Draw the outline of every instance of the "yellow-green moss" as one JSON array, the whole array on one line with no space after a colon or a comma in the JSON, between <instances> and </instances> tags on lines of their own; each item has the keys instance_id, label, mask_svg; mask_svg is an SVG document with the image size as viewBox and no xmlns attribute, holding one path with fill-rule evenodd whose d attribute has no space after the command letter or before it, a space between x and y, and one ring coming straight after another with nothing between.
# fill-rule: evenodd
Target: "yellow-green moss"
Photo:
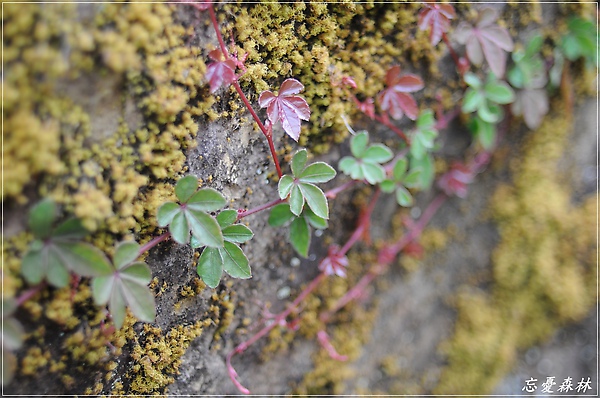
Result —
<instances>
[{"instance_id":1,"label":"yellow-green moss","mask_svg":"<svg viewBox=\"0 0 600 398\"><path fill-rule=\"evenodd\" d=\"M449 361L435 392L441 394L488 394L514 362L519 350L548 338L561 325L582 319L596 303L595 252L596 197L592 197L579 206L571 203L569 184L564 182L556 164L564 152L572 126L571 121L559 104L554 104L553 110L538 129L529 136L522 147L522 154L512 160L510 167L514 177L514 185L501 185L491 199L491 210L502 238L493 253L493 288L489 294L474 288L464 290L457 297L458 318L454 335L443 347Z\"/></svg>"}]
</instances>

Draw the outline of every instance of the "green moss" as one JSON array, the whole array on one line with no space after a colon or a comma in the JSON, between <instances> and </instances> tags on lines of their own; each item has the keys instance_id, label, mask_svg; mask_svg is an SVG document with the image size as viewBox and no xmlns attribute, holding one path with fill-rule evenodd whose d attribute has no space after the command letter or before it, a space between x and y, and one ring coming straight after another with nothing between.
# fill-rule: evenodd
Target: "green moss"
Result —
<instances>
[{"instance_id":1,"label":"green moss","mask_svg":"<svg viewBox=\"0 0 600 398\"><path fill-rule=\"evenodd\" d=\"M563 183L557 165L567 143L573 125L558 103L553 105L554 112L547 117L539 129L528 137L518 158L513 158L510 166L514 176L514 184L500 186L492 197L491 210L502 238L493 253L493 287L490 294L476 289L468 289L460 293L456 300L458 318L454 335L444 346L449 363L442 375L435 394L478 394L489 393L500 379L512 367L519 351L549 337L558 327L585 317L596 302L595 266L595 216L597 197L590 198L579 207L571 203L568 183Z\"/></svg>"}]
</instances>

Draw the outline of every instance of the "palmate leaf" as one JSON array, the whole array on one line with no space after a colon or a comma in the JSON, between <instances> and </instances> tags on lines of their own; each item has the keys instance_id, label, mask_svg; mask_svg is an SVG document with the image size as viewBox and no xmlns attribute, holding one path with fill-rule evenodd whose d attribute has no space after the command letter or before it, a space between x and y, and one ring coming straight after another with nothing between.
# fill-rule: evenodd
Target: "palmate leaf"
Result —
<instances>
[{"instance_id":1,"label":"palmate leaf","mask_svg":"<svg viewBox=\"0 0 600 398\"><path fill-rule=\"evenodd\" d=\"M381 182L380 187L383 192L390 193L395 192L396 199L398 204L404 207L412 206L413 202L412 194L405 188L407 187L411 188L419 186L421 170L420 168L412 169L407 174L408 162L406 158L399 158L396 162L393 168L391 179L387 179Z\"/></svg>"},{"instance_id":2,"label":"palmate leaf","mask_svg":"<svg viewBox=\"0 0 600 398\"><path fill-rule=\"evenodd\" d=\"M304 208L306 202L313 212L319 216L328 219L329 213L327 200L323 191L314 184L327 182L334 178L336 174L335 170L330 166L323 162L317 162L306 166L307 157L307 153L304 149L299 151L293 156L291 164L293 176L285 175L281 177L278 187L279 195L281 199L289 198L290 210L295 215L299 217Z\"/></svg>"},{"instance_id":3,"label":"palmate leaf","mask_svg":"<svg viewBox=\"0 0 600 398\"><path fill-rule=\"evenodd\" d=\"M413 74L400 74L401 70L400 66L392 66L386 74L386 82L387 88L378 94L377 98L379 102L381 109L388 112L393 119L400 119L405 114L412 120L417 119L418 109L417 104L413 97L408 93L420 90L425 86L420 77Z\"/></svg>"},{"instance_id":4,"label":"palmate leaf","mask_svg":"<svg viewBox=\"0 0 600 398\"><path fill-rule=\"evenodd\" d=\"M416 127L412 135L410 151L412 156L416 158L421 158L434 147L434 141L438 134L435 124L436 122L432 111L429 109L422 113L417 120Z\"/></svg>"},{"instance_id":5,"label":"palmate leaf","mask_svg":"<svg viewBox=\"0 0 600 398\"><path fill-rule=\"evenodd\" d=\"M236 79L235 71L236 67L236 64L234 60L225 58L223 54L218 48L209 53L209 57L214 61L207 66L205 77L210 86L210 90L213 94L222 86L232 84Z\"/></svg>"},{"instance_id":6,"label":"palmate leaf","mask_svg":"<svg viewBox=\"0 0 600 398\"><path fill-rule=\"evenodd\" d=\"M419 18L418 25L420 30L425 30L429 27L431 29L430 34L430 41L432 46L437 45L442 38L444 33L448 32L450 25L450 19L452 19L456 16L454 8L451 4L424 3L424 7L419 13Z\"/></svg>"},{"instance_id":7,"label":"palmate leaf","mask_svg":"<svg viewBox=\"0 0 600 398\"><path fill-rule=\"evenodd\" d=\"M298 80L290 78L285 80L281 86L278 95L273 94L270 90L262 92L259 97L259 104L261 108L267 108L267 114L269 121L273 124L280 122L285 132L294 140L298 141L301 129L301 120L309 121L310 115L310 109L305 99L296 95L302 91L304 87Z\"/></svg>"},{"instance_id":8,"label":"palmate leaf","mask_svg":"<svg viewBox=\"0 0 600 398\"><path fill-rule=\"evenodd\" d=\"M80 241L87 233L78 219L70 219L53 228L57 213L55 203L47 199L33 207L30 213L29 224L33 231L35 238L22 259L21 272L25 279L32 284L36 284L45 279L54 287L65 287L69 281L70 272L74 272L79 275L89 277L106 275L110 273L111 267L109 261L101 251L90 244Z\"/></svg>"},{"instance_id":9,"label":"palmate leaf","mask_svg":"<svg viewBox=\"0 0 600 398\"><path fill-rule=\"evenodd\" d=\"M139 245L135 242L121 242L116 248L113 258L114 266L111 274L94 278L92 282L92 295L96 304L101 305L108 304L109 310L116 328L120 329L124 322L127 306L133 313L139 320L146 322L153 322L156 315L156 310L154 296L147 286L152 278L151 272L147 264L135 261L139 254Z\"/></svg>"},{"instance_id":10,"label":"palmate leaf","mask_svg":"<svg viewBox=\"0 0 600 398\"><path fill-rule=\"evenodd\" d=\"M461 110L465 113L477 112L478 117L489 123L497 123L502 119L503 115L502 109L499 105L512 103L515 99L515 94L511 87L504 81L499 81L493 73L489 74L485 84L481 84L478 77L468 71L465 75L465 81L471 81L470 86L465 93Z\"/></svg>"},{"instance_id":11,"label":"palmate leaf","mask_svg":"<svg viewBox=\"0 0 600 398\"><path fill-rule=\"evenodd\" d=\"M235 278L247 279L251 277L251 271L249 266L249 262L242 250L236 244L246 242L253 237L252 231L244 225L234 223L237 219L237 212L234 210L223 210L217 217L217 221L220 228L225 243L220 247L205 247L198 261L197 272L202 279L209 287L214 288L218 286L224 269L231 276ZM191 244L193 248L206 246L192 235Z\"/></svg>"},{"instance_id":12,"label":"palmate leaf","mask_svg":"<svg viewBox=\"0 0 600 398\"><path fill-rule=\"evenodd\" d=\"M522 90L517 90L516 99L511 105L511 111L516 115L523 115L525 123L530 129L536 129L540 125L543 118L549 111L548 97L545 89L526 89Z\"/></svg>"},{"instance_id":13,"label":"palmate leaf","mask_svg":"<svg viewBox=\"0 0 600 398\"><path fill-rule=\"evenodd\" d=\"M180 244L186 244L190 242L190 234L202 245L213 247L222 247L224 242L219 222L205 212L215 211L225 206L226 200L220 193L213 189L209 188L198 189L198 179L194 176L185 176L178 181L175 188L175 193L181 203L167 202L160 206L157 213L157 222L160 228L168 226L173 239Z\"/></svg>"},{"instance_id":14,"label":"palmate leaf","mask_svg":"<svg viewBox=\"0 0 600 398\"><path fill-rule=\"evenodd\" d=\"M495 24L494 23L497 18L497 12L490 8L485 8L480 12L478 20L474 26L464 22L459 25L455 32L455 37L459 43L466 45L467 56L472 63L476 65L481 65L485 57L493 73L499 77L503 77L505 72L507 56L507 52L511 52L514 48L514 44L511 37L506 29Z\"/></svg>"},{"instance_id":15,"label":"palmate leaf","mask_svg":"<svg viewBox=\"0 0 600 398\"><path fill-rule=\"evenodd\" d=\"M341 159L338 166L343 173L356 180L366 180L371 184L376 184L382 181L385 177L385 169L380 165L392 159L393 155L392 151L383 144L375 144L368 147L368 132L363 132L352 137L350 145L352 153L355 157L346 156Z\"/></svg>"}]
</instances>

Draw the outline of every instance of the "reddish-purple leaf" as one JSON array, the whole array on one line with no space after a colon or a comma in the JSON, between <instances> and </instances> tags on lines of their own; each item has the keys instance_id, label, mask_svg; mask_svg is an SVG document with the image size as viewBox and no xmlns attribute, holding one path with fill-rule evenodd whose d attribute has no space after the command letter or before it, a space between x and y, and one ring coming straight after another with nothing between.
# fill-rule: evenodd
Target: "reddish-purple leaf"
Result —
<instances>
[{"instance_id":1,"label":"reddish-purple leaf","mask_svg":"<svg viewBox=\"0 0 600 398\"><path fill-rule=\"evenodd\" d=\"M187 3L192 6L201 11L203 11L207 10L211 7L212 1L213 0L206 0L202 1L194 0L183 0L184 3Z\"/></svg>"},{"instance_id":2,"label":"reddish-purple leaf","mask_svg":"<svg viewBox=\"0 0 600 398\"><path fill-rule=\"evenodd\" d=\"M506 29L494 24L497 14L493 9L487 8L481 11L477 24L474 27L468 24L463 23L457 28L455 37L458 42L466 45L466 52L471 62L476 65L481 65L485 57L493 73L498 77L502 77L505 71L507 56L506 52L512 51L514 47L512 39Z\"/></svg>"},{"instance_id":3,"label":"reddish-purple leaf","mask_svg":"<svg viewBox=\"0 0 600 398\"><path fill-rule=\"evenodd\" d=\"M449 196L455 195L461 198L465 198L468 190L468 185L473 181L474 175L473 171L471 170L465 165L461 163L454 163L449 171L442 175L438 181L438 186Z\"/></svg>"},{"instance_id":4,"label":"reddish-purple leaf","mask_svg":"<svg viewBox=\"0 0 600 398\"><path fill-rule=\"evenodd\" d=\"M449 30L450 26L450 19L453 19L456 15L453 6L449 4L430 4L425 4L425 8L420 11L418 25L421 30L424 30L430 27L430 41L433 46L437 45L442 38L443 34Z\"/></svg>"},{"instance_id":5,"label":"reddish-purple leaf","mask_svg":"<svg viewBox=\"0 0 600 398\"><path fill-rule=\"evenodd\" d=\"M209 53L209 57L216 62L214 62L208 65L206 74L205 76L210 85L210 89L211 93L216 92L221 86L230 84L234 82L236 78L235 72L236 66L235 60L231 59L226 59L222 52L218 48Z\"/></svg>"},{"instance_id":6,"label":"reddish-purple leaf","mask_svg":"<svg viewBox=\"0 0 600 398\"><path fill-rule=\"evenodd\" d=\"M418 113L418 107L416 102L410 93L422 89L424 85L420 77L410 74L400 75L401 70L399 66L394 66L388 70L386 77L386 83L388 87L378 95L378 100L382 110L387 111L393 119L400 119L405 114L412 120L416 120Z\"/></svg>"},{"instance_id":7,"label":"reddish-purple leaf","mask_svg":"<svg viewBox=\"0 0 600 398\"><path fill-rule=\"evenodd\" d=\"M511 105L511 111L516 115L523 115L526 125L531 129L536 129L540 124L543 118L549 110L548 99L545 89L527 89L523 90L518 90L515 101Z\"/></svg>"},{"instance_id":8,"label":"reddish-purple leaf","mask_svg":"<svg viewBox=\"0 0 600 398\"><path fill-rule=\"evenodd\" d=\"M296 95L302 91L304 87L300 82L295 79L290 78L285 80L281 86L278 95L273 94L270 90L262 92L259 97L259 103L261 108L267 108L267 114L269 121L274 124L280 121L285 132L296 141L298 141L301 129L301 120L309 120L310 114L310 109L305 99Z\"/></svg>"}]
</instances>

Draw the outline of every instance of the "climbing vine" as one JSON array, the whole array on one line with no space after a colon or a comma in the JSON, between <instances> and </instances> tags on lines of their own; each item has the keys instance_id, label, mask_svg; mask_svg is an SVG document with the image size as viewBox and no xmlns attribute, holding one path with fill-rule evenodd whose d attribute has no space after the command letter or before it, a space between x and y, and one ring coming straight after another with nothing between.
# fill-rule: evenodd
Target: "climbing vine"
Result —
<instances>
[{"instance_id":1,"label":"climbing vine","mask_svg":"<svg viewBox=\"0 0 600 398\"><path fill-rule=\"evenodd\" d=\"M460 21L454 33L451 28L458 15L451 4L424 4L419 13L418 29L429 32L430 45L435 47L443 41L456 67L456 75L461 84L457 106L449 111L419 106L415 96L428 85L420 76L404 71L408 65L389 64L381 83L384 88L373 96L359 90L353 75L331 73L331 83L356 110L387 128L399 138L394 145L385 145L372 133L354 130L350 121L343 119L350 137L350 154L332 165L319 161L310 163L307 149L298 149L282 167L278 148L280 129L297 143L301 138L303 121L310 120L311 110L303 94L305 87L295 76L286 77L277 90L264 89L253 105L240 84L241 77L250 72L246 56L238 57L235 45L227 46L217 15L218 6L210 1L176 5L184 9L207 13L219 45L209 53L202 81L212 95L232 86L267 142L278 182L270 196L272 200L252 209L231 209L223 193L210 188L200 188L198 176L186 175L178 179L173 188L177 201L163 201L153 216L163 232L144 245L128 240L115 243L111 257L83 239L91 232L79 217L70 217L61 222L58 204L46 197L30 209L28 223L32 238L21 261L21 274L31 287L15 298L3 297L3 370L10 371L14 352L21 347L23 326L12 316L18 307L49 285L58 288L78 283L83 278L89 279L94 304L107 309L105 321L118 330L125 324L126 308L141 322L153 323L156 316L155 299L150 287L152 274L148 265L138 259L156 245L173 243L198 249L197 275L210 288L218 288L224 272L233 278L247 279L252 277L251 265L244 251L244 244L254 238L260 239L260 233L239 222L248 215L269 210L269 226L287 228L286 239L300 256L307 257L314 229L323 230L328 228L330 202L342 191L359 186L371 187L371 198L357 219L356 228L344 244L331 244L327 255L318 262L319 274L274 320L226 355L227 368L232 381L242 393L248 393L233 366L232 359L275 328L286 324L286 320L326 277L345 277L349 251L359 241L369 243L368 230L376 199L382 194L393 194L399 206L411 207L418 191L436 189L438 193L417 221L407 226L407 232L399 239L379 248L376 262L368 267L363 278L331 308L320 316L323 329L318 332L318 340L334 360L346 360L345 356L337 353L329 341L326 327L333 314L361 295L368 284L387 269L401 252L418 239L425 226L449 196L466 197L468 187L488 162L505 130L507 114L522 116L528 128L536 128L548 110L547 85L567 80L568 64L583 57L589 68L595 66L589 52L596 49L597 31L591 22L578 18L569 19L567 34L559 40L551 59L543 57L540 47L551 39L535 36L522 48L516 46L507 29L498 24L496 11L483 7L473 21ZM440 145L436 140L440 132L459 116L474 138L475 156L469 161L455 163L442 175L435 175L435 161ZM324 190L318 184L340 181L335 188ZM452 47L452 40L465 46L463 53ZM3 382L10 381L11 373L4 373Z\"/></svg>"}]
</instances>

